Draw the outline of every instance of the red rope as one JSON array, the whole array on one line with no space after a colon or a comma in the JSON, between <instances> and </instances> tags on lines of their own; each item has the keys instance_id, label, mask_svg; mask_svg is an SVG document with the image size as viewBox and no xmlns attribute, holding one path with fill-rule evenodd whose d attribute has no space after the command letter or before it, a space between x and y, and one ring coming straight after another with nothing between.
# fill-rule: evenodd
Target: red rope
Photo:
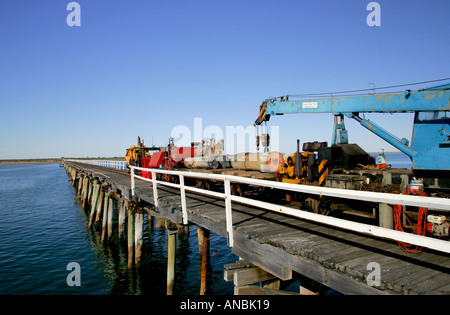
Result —
<instances>
[{"instance_id":1,"label":"red rope","mask_svg":"<svg viewBox=\"0 0 450 315\"><path fill-rule=\"evenodd\" d=\"M425 235L426 231L426 226L427 208L421 207L419 209L417 224L416 229L412 233L420 235ZM396 230L404 232L401 218L402 214L402 210L403 206L401 205L394 205L394 221ZM422 246L417 246L399 241L398 242L400 248L405 251L411 253L418 253L422 250ZM422 196L428 196L425 192ZM412 225L408 218L406 217L411 226Z\"/></svg>"}]
</instances>

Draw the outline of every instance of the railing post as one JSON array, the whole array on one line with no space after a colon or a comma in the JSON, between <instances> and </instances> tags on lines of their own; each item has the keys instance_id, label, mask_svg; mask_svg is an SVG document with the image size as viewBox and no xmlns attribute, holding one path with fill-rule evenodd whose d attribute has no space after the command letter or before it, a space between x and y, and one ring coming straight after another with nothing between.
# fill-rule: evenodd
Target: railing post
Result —
<instances>
[{"instance_id":1,"label":"railing post","mask_svg":"<svg viewBox=\"0 0 450 315\"><path fill-rule=\"evenodd\" d=\"M134 168L132 167L130 167L131 181L131 187L132 197L134 197L135 193L135 185Z\"/></svg>"},{"instance_id":2,"label":"railing post","mask_svg":"<svg viewBox=\"0 0 450 315\"><path fill-rule=\"evenodd\" d=\"M184 175L179 174L180 185L181 199L182 208L183 220L183 224L187 225L188 223L187 210L186 205L186 201L184 183Z\"/></svg>"},{"instance_id":3,"label":"railing post","mask_svg":"<svg viewBox=\"0 0 450 315\"><path fill-rule=\"evenodd\" d=\"M158 206L158 195L157 188L156 177L156 173L155 171L151 171L152 175L152 181L153 191L153 195L155 210L157 210Z\"/></svg>"},{"instance_id":4,"label":"railing post","mask_svg":"<svg viewBox=\"0 0 450 315\"><path fill-rule=\"evenodd\" d=\"M228 245L229 247L233 247L233 243L234 239L233 234L232 210L231 201L231 197L230 180L226 178L224 179L225 197L226 218L226 226L228 238Z\"/></svg>"}]
</instances>

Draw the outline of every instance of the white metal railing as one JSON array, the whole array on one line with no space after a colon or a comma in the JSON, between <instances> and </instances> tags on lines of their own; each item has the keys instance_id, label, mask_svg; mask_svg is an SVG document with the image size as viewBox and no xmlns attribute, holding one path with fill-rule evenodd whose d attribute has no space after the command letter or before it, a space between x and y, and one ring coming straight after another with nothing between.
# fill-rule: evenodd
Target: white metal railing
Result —
<instances>
[{"instance_id":1,"label":"white metal railing","mask_svg":"<svg viewBox=\"0 0 450 315\"><path fill-rule=\"evenodd\" d=\"M269 210L308 220L357 232L407 243L432 249L443 252L450 253L450 242L443 240L366 224L332 217L252 199L238 196L231 194L230 183L234 182L258 186L268 187L296 192L372 202L391 204L397 204L438 209L444 211L450 211L450 199L407 195L349 190L314 186L300 185L228 175L192 172L172 171L129 166L131 171L131 187L133 197L136 189L135 182L136 178L152 183L155 208L158 208L158 194L157 185L163 185L180 189L183 220L184 224L188 224L185 191L189 191L221 198L225 200L226 222L226 228L228 236L228 246L233 247L232 202L236 202ZM199 178L220 181L224 181L224 193L206 190L184 185L184 177ZM179 184L156 180L156 173L175 175L179 177ZM152 173L152 180L135 174L135 169Z\"/></svg>"},{"instance_id":2,"label":"white metal railing","mask_svg":"<svg viewBox=\"0 0 450 315\"><path fill-rule=\"evenodd\" d=\"M127 169L126 161L110 160L87 160L69 159L65 159L65 161L69 161L94 165L107 167L110 168L125 170Z\"/></svg>"}]
</instances>

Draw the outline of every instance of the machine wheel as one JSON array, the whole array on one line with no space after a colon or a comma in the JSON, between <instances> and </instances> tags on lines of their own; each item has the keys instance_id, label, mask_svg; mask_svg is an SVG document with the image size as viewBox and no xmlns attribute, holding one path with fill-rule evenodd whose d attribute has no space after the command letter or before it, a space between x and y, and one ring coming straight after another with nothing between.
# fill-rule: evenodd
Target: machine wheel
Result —
<instances>
[{"instance_id":1,"label":"machine wheel","mask_svg":"<svg viewBox=\"0 0 450 315\"><path fill-rule=\"evenodd\" d=\"M211 190L211 186L210 181L205 180L203 181L202 182L202 188L206 190Z\"/></svg>"},{"instance_id":2,"label":"machine wheel","mask_svg":"<svg viewBox=\"0 0 450 315\"><path fill-rule=\"evenodd\" d=\"M236 195L242 197L244 195L244 191L242 187L239 185L235 184L231 184L230 186L231 192L232 195Z\"/></svg>"},{"instance_id":3,"label":"machine wheel","mask_svg":"<svg viewBox=\"0 0 450 315\"><path fill-rule=\"evenodd\" d=\"M267 190L268 190L266 186L259 186L258 188L257 186L257 191L259 195L260 196L264 196L266 194Z\"/></svg>"},{"instance_id":4,"label":"machine wheel","mask_svg":"<svg viewBox=\"0 0 450 315\"><path fill-rule=\"evenodd\" d=\"M316 213L316 214L329 215L330 211L329 208L327 208L325 204L321 203L321 201L317 199L309 198L308 197L305 201L306 208L310 211Z\"/></svg>"}]
</instances>

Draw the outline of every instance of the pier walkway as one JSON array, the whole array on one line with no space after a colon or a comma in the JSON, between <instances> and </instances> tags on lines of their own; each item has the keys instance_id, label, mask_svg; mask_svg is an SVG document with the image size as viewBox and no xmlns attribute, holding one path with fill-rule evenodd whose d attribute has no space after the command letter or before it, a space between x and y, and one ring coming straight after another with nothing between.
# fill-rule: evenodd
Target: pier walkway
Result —
<instances>
[{"instance_id":1,"label":"pier walkway","mask_svg":"<svg viewBox=\"0 0 450 315\"><path fill-rule=\"evenodd\" d=\"M277 212L258 207L233 201L232 210L232 225L227 218L229 213L223 198L205 195L193 190L182 191L178 188L157 185L157 207L155 207L154 192L152 181L133 178L125 171L113 170L105 167L69 161L65 161L65 166L79 174L96 179L127 200L134 201L149 215L164 218L178 224L194 224L227 238L232 246L232 252L253 266L260 268L259 274L267 274L282 280L290 280L296 273L344 294L450 294L450 254L444 250L435 250L424 247L420 253L407 253L400 248L396 240L358 232L284 214L282 210ZM235 285L239 287L238 273L246 267L239 269L239 263L231 262L229 266L224 266L226 280L234 280ZM437 246L450 246L450 242L439 241ZM181 193L185 195L184 205ZM368 228L373 235L377 233ZM255 205L259 202L255 198Z\"/></svg>"}]
</instances>

